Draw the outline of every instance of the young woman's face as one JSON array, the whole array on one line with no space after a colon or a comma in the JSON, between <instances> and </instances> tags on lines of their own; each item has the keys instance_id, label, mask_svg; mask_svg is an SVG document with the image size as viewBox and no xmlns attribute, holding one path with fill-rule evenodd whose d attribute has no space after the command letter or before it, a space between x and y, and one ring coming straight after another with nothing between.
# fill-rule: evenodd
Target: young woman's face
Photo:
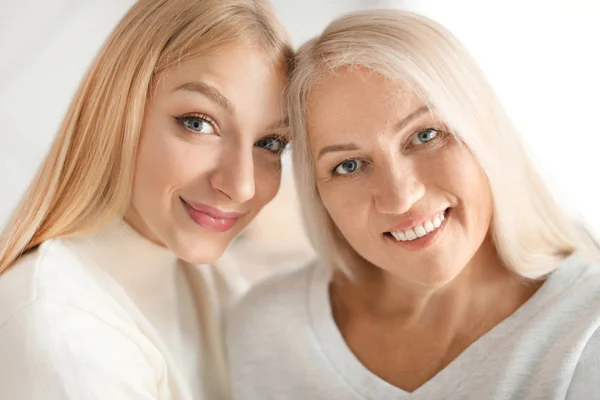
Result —
<instances>
[{"instance_id":1,"label":"young woman's face","mask_svg":"<svg viewBox=\"0 0 600 400\"><path fill-rule=\"evenodd\" d=\"M308 128L311 151L315 164L316 185L324 205L340 232L357 253L372 264L408 282L431 286L447 283L460 273L479 249L488 232L493 211L491 193L486 177L470 151L451 136L443 122L413 93L374 73L358 69L340 71L312 89L308 107Z\"/></svg>"},{"instance_id":2,"label":"young woman's face","mask_svg":"<svg viewBox=\"0 0 600 400\"><path fill-rule=\"evenodd\" d=\"M137 158L131 205L125 219L137 230L151 240L168 248L184 260L193 263L210 263L219 257L233 239L277 193L280 182L280 154L287 143L283 101L284 71L273 67L260 51L246 45L233 45L210 54L182 62L161 76L147 107Z\"/></svg>"}]
</instances>

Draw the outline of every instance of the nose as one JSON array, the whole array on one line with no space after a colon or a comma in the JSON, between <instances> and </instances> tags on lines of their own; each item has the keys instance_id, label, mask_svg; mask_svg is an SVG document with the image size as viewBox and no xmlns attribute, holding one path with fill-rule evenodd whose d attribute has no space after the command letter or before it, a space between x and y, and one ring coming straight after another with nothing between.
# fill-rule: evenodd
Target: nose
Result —
<instances>
[{"instance_id":1,"label":"nose","mask_svg":"<svg viewBox=\"0 0 600 400\"><path fill-rule=\"evenodd\" d=\"M371 181L371 189L376 209L383 214L402 214L408 212L414 204L420 200L425 194L425 186L417 174L414 167L408 162L401 163L397 160L394 162L389 162L381 166L374 171Z\"/></svg>"},{"instance_id":2,"label":"nose","mask_svg":"<svg viewBox=\"0 0 600 400\"><path fill-rule=\"evenodd\" d=\"M236 143L231 146L229 150L223 152L216 167L211 176L210 181L213 188L223 194L236 203L243 203L253 198L255 194L255 184L254 167L253 146L249 144Z\"/></svg>"}]
</instances>

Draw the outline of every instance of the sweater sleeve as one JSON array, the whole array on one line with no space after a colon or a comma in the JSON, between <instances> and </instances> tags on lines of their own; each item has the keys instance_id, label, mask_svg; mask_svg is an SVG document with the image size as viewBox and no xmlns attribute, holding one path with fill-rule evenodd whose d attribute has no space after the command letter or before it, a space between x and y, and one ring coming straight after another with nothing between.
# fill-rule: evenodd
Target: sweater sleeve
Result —
<instances>
[{"instance_id":1,"label":"sweater sleeve","mask_svg":"<svg viewBox=\"0 0 600 400\"><path fill-rule=\"evenodd\" d=\"M568 391L566 398L568 400L576 400L580 399L593 400L600 400L600 330L597 330L591 337L587 343L581 355L574 372Z\"/></svg>"},{"instance_id":2,"label":"sweater sleeve","mask_svg":"<svg viewBox=\"0 0 600 400\"><path fill-rule=\"evenodd\" d=\"M169 398L159 393L154 370L142 351L135 342L120 331L92 314L72 306L53 302L35 301L15 314L0 327L0 399L38 400L97 400L101 399L122 400L144 400Z\"/></svg>"}]
</instances>

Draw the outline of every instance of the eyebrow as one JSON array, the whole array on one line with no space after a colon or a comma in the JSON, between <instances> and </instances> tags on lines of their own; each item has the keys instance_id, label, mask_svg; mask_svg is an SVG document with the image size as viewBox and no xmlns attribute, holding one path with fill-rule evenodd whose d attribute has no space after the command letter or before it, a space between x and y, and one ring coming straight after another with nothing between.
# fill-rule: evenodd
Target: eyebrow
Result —
<instances>
[{"instance_id":1,"label":"eyebrow","mask_svg":"<svg viewBox=\"0 0 600 400\"><path fill-rule=\"evenodd\" d=\"M321 149L319 153L317 158L319 159L326 154L329 153L333 152L346 151L358 150L358 146L353 143L350 143L346 144L339 144L326 146Z\"/></svg>"},{"instance_id":2,"label":"eyebrow","mask_svg":"<svg viewBox=\"0 0 600 400\"><path fill-rule=\"evenodd\" d=\"M428 106L424 105L416 110L400 121L396 124L395 129L397 131L399 131L403 129L413 120L419 117L430 110Z\"/></svg>"},{"instance_id":3,"label":"eyebrow","mask_svg":"<svg viewBox=\"0 0 600 400\"><path fill-rule=\"evenodd\" d=\"M285 129L289 127L289 118L287 117L284 118L274 123L270 124L267 128L267 130Z\"/></svg>"},{"instance_id":4,"label":"eyebrow","mask_svg":"<svg viewBox=\"0 0 600 400\"><path fill-rule=\"evenodd\" d=\"M324 155L331 152L348 151L359 150L359 148L356 144L352 143L348 143L346 144L338 144L326 146L319 151L317 159L319 159ZM395 130L398 131L402 129L410 122L415 119L419 117L423 114L429 111L429 106L423 106L418 109L414 111L396 124Z\"/></svg>"},{"instance_id":5,"label":"eyebrow","mask_svg":"<svg viewBox=\"0 0 600 400\"><path fill-rule=\"evenodd\" d=\"M181 85L174 89L173 92L180 90L195 92L202 94L210 99L229 112L230 114L234 114L234 107L232 103L214 87L205 83L196 81L194 82L189 82ZM289 125L289 118L287 117L271 124L267 128L267 130L273 130L283 128L287 128Z\"/></svg>"},{"instance_id":6,"label":"eyebrow","mask_svg":"<svg viewBox=\"0 0 600 400\"><path fill-rule=\"evenodd\" d=\"M205 83L195 81L197 82L190 82L180 85L172 91L177 91L181 90L194 92L199 93L205 96L211 100L216 103L222 108L228 111L230 114L234 114L234 107L232 103L214 87Z\"/></svg>"}]
</instances>

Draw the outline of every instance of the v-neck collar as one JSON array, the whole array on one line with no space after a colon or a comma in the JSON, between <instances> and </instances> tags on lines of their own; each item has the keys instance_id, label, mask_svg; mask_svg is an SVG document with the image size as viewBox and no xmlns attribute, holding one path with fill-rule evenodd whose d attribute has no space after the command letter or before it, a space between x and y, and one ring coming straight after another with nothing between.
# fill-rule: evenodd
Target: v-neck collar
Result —
<instances>
[{"instance_id":1,"label":"v-neck collar","mask_svg":"<svg viewBox=\"0 0 600 400\"><path fill-rule=\"evenodd\" d=\"M553 297L571 284L576 279L577 274L569 276L566 270L571 264L580 264L580 255L574 253L563 261L559 267L552 273L535 294L512 314L474 342L447 366L413 392L408 392L390 384L367 369L357 358L348 346L333 317L329 291L332 274L331 269L321 264L314 264L308 283L307 304L313 331L324 355L328 358L335 370L348 385L364 399L373 400L389 399L400 400L408 399L415 400L438 398L447 398L463 384L471 374L477 370L488 356L493 353L496 343L509 335L525 321L529 320L536 313Z\"/></svg>"}]
</instances>

